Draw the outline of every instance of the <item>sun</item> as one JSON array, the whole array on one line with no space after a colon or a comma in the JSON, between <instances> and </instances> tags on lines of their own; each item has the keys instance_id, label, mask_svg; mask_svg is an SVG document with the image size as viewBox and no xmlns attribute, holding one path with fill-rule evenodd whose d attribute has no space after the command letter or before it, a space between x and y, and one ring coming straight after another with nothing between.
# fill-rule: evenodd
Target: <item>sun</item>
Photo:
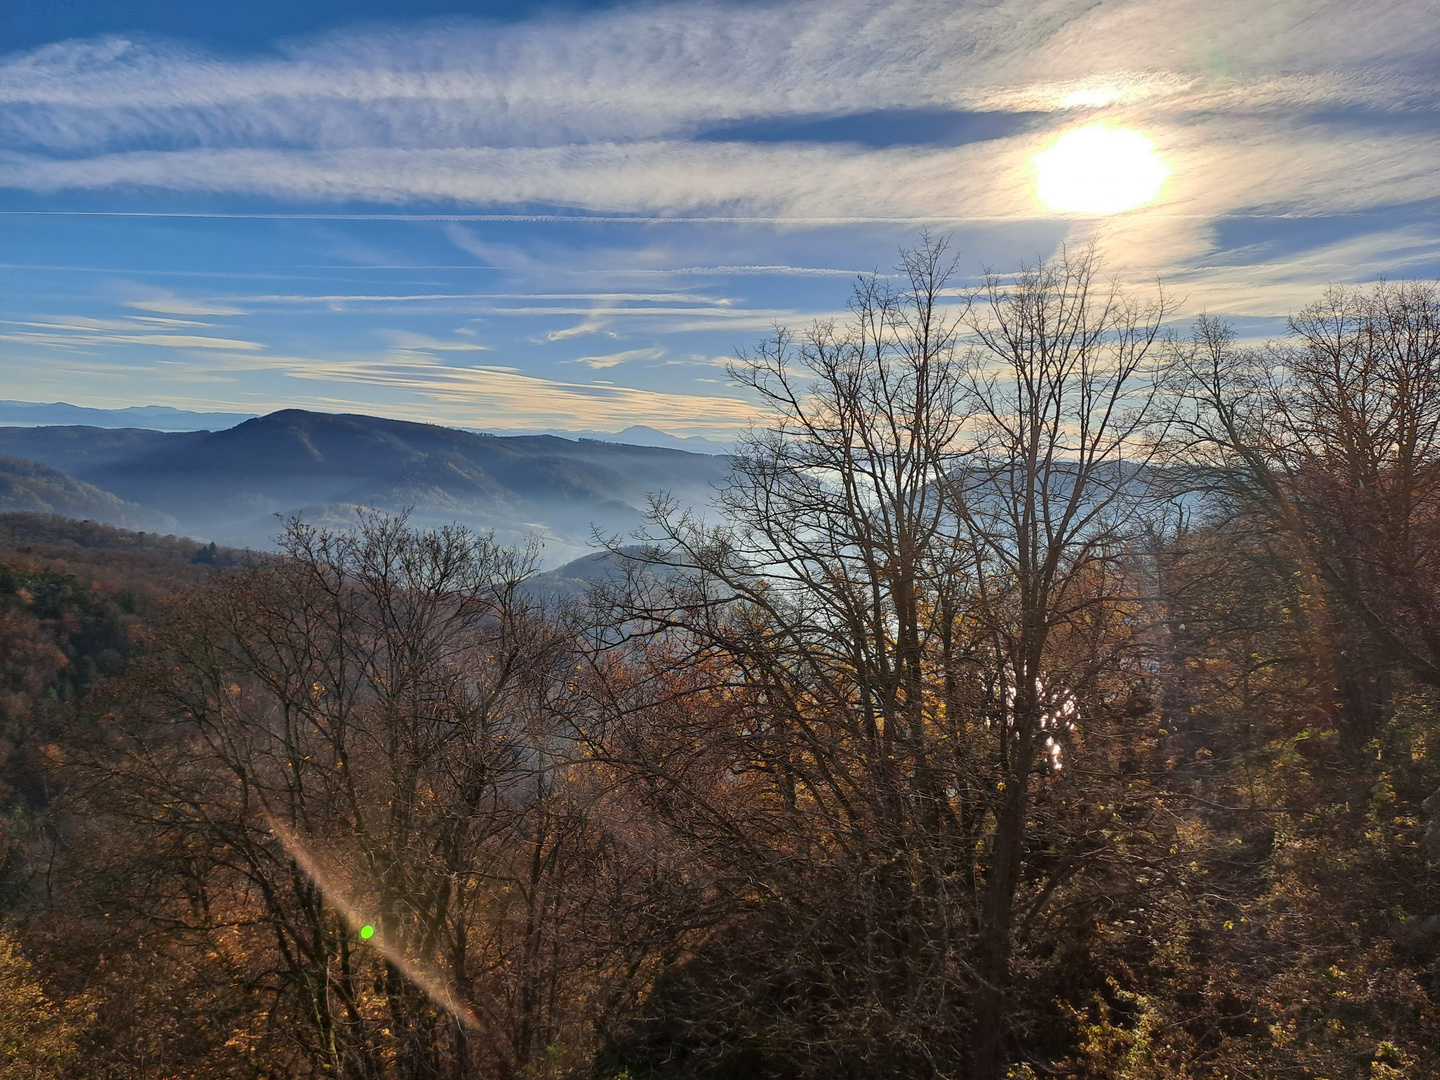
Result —
<instances>
[{"instance_id":1,"label":"sun","mask_svg":"<svg viewBox=\"0 0 1440 1080\"><path fill-rule=\"evenodd\" d=\"M1054 211L1094 214L1113 214L1155 202L1172 171L1157 152L1154 141L1140 132L1099 122L1066 131L1031 159L1037 174L1037 196L1041 204Z\"/></svg>"}]
</instances>

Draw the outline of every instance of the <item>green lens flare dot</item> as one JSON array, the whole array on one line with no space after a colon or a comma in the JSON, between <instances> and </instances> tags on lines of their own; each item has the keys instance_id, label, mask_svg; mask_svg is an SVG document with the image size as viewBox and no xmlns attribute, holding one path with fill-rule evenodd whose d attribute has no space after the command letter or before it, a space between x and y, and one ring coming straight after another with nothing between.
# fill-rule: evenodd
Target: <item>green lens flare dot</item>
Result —
<instances>
[{"instance_id":1,"label":"green lens flare dot","mask_svg":"<svg viewBox=\"0 0 1440 1080\"><path fill-rule=\"evenodd\" d=\"M360 933L361 938L367 940L371 938L375 933L373 926L366 925L361 928Z\"/></svg>"}]
</instances>

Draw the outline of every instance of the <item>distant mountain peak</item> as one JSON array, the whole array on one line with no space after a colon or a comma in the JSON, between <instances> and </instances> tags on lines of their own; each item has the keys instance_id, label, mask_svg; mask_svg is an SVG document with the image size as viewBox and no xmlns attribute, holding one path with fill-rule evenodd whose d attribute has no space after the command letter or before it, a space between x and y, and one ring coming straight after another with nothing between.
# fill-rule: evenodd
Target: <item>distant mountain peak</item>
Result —
<instances>
[{"instance_id":1,"label":"distant mountain peak","mask_svg":"<svg viewBox=\"0 0 1440 1080\"><path fill-rule=\"evenodd\" d=\"M117 409L104 409L78 406L64 402L38 403L0 399L0 425L32 427L49 426L85 426L110 429L135 428L164 431L222 430L252 418L256 414L219 412L193 412L162 405L133 406Z\"/></svg>"},{"instance_id":2,"label":"distant mountain peak","mask_svg":"<svg viewBox=\"0 0 1440 1080\"><path fill-rule=\"evenodd\" d=\"M636 424L617 432L560 429L480 431L476 433L503 437L525 435L548 436L572 440L588 440L629 445L676 449L691 453L714 455L725 455L732 452L730 444L699 436L676 436L647 425Z\"/></svg>"}]
</instances>

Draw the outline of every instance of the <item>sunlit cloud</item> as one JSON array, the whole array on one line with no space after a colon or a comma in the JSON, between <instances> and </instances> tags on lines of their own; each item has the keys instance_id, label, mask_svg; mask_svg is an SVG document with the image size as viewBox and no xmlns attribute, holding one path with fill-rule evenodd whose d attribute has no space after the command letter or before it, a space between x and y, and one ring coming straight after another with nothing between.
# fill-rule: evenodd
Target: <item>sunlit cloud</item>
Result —
<instances>
[{"instance_id":1,"label":"sunlit cloud","mask_svg":"<svg viewBox=\"0 0 1440 1080\"><path fill-rule=\"evenodd\" d=\"M613 431L637 423L685 434L734 435L757 417L753 404L735 396L673 393L628 387L539 378L501 365L451 366L424 352L399 350L372 356L334 357L220 351L202 358L180 359L168 368L164 392L153 402L183 408L219 408L256 412L291 407L322 408L332 411L378 412L401 419L501 431L575 427ZM78 356L62 372L37 364L11 383L15 390L53 398L55 389L69 386L79 403L115 407L117 397L88 398L82 388L92 380L134 377L134 364ZM207 398L195 393L193 386L227 384L230 391ZM241 395L242 387L264 386Z\"/></svg>"},{"instance_id":2,"label":"sunlit cloud","mask_svg":"<svg viewBox=\"0 0 1440 1080\"><path fill-rule=\"evenodd\" d=\"M1103 107L1124 99L1124 92L1115 87L1103 87L1105 88L1082 89L1069 92L1060 98L1060 106L1064 108L1091 107Z\"/></svg>"},{"instance_id":3,"label":"sunlit cloud","mask_svg":"<svg viewBox=\"0 0 1440 1080\"><path fill-rule=\"evenodd\" d=\"M754 406L739 398L665 393L618 386L550 380L489 367L469 368L446 366L418 354L406 359L318 359L288 358L283 367L286 377L331 385L383 389L386 404L399 417L490 427L495 430L579 426L598 429L639 423L692 433L728 433L744 427L756 416Z\"/></svg>"}]
</instances>

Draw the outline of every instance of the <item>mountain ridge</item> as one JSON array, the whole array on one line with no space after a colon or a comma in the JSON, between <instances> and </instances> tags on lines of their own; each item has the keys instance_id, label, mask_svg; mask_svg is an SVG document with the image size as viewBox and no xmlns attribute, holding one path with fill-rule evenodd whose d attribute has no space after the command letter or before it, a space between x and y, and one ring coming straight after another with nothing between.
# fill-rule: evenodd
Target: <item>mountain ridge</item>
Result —
<instances>
[{"instance_id":1,"label":"mountain ridge","mask_svg":"<svg viewBox=\"0 0 1440 1080\"><path fill-rule=\"evenodd\" d=\"M360 506L410 514L418 525L457 522L493 532L508 544L538 533L547 549L547 561L571 559L588 552L593 528L612 536L638 526L648 493L664 490L691 505L704 506L728 470L728 458L673 449L539 435L501 436L359 414L329 414L289 408L218 431L181 433L81 427L0 427L0 453L28 459L176 521L179 528L239 546L262 547L277 530L277 517L301 516L323 524L347 524Z\"/></svg>"},{"instance_id":2,"label":"mountain ridge","mask_svg":"<svg viewBox=\"0 0 1440 1080\"><path fill-rule=\"evenodd\" d=\"M157 404L110 409L74 405L67 402L32 402L0 399L0 426L48 427L53 426L81 426L111 429L139 429L170 432L217 431L233 427L266 414L184 410ZM593 430L537 429L500 430L464 427L456 430L507 437L549 435L573 441L587 439L631 445L664 447L708 454L728 454L730 445L701 436L677 436L643 424L635 424L615 433Z\"/></svg>"}]
</instances>

